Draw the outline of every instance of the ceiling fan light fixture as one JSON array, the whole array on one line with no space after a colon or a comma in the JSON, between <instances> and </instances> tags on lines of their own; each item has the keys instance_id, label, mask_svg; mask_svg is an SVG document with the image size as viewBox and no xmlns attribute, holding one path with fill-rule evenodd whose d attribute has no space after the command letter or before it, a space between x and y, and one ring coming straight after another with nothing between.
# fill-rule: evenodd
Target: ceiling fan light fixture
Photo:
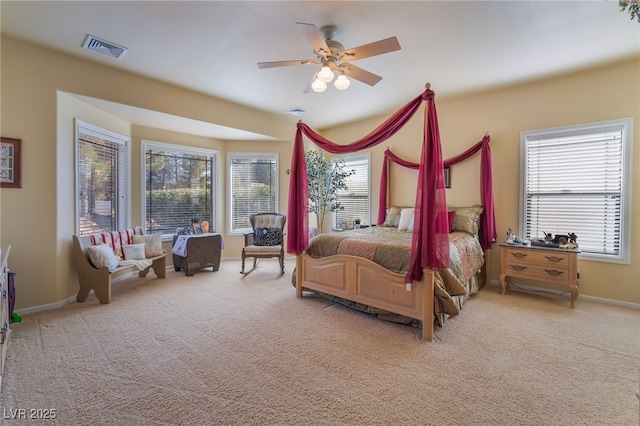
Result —
<instances>
[{"instance_id":1,"label":"ceiling fan light fixture","mask_svg":"<svg viewBox=\"0 0 640 426\"><path fill-rule=\"evenodd\" d=\"M332 81L334 77L334 74L330 67L325 65L321 69L318 73L317 78L317 79L325 83L328 83Z\"/></svg>"},{"instance_id":2,"label":"ceiling fan light fixture","mask_svg":"<svg viewBox=\"0 0 640 426\"><path fill-rule=\"evenodd\" d=\"M316 92L320 93L325 91L327 87L326 83L325 83L319 79L317 79L312 83L311 87L314 92Z\"/></svg>"},{"instance_id":3,"label":"ceiling fan light fixture","mask_svg":"<svg viewBox=\"0 0 640 426\"><path fill-rule=\"evenodd\" d=\"M350 82L346 75L342 74L338 76L338 77L334 83L334 86L339 90L343 90L347 89L350 85Z\"/></svg>"}]
</instances>

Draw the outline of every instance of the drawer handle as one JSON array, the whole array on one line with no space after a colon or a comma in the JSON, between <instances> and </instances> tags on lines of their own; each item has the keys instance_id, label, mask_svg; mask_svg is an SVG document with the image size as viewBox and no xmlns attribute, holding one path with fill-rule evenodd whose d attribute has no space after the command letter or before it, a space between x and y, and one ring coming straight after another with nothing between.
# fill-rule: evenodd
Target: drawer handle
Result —
<instances>
[{"instance_id":1,"label":"drawer handle","mask_svg":"<svg viewBox=\"0 0 640 426\"><path fill-rule=\"evenodd\" d=\"M559 262L565 259L563 257L553 256L545 256L547 260L549 260L551 262Z\"/></svg>"},{"instance_id":2,"label":"drawer handle","mask_svg":"<svg viewBox=\"0 0 640 426\"><path fill-rule=\"evenodd\" d=\"M562 272L564 271L551 270L545 269L545 273L546 272L550 275L554 276L555 277L559 276L564 273Z\"/></svg>"},{"instance_id":3,"label":"drawer handle","mask_svg":"<svg viewBox=\"0 0 640 426\"><path fill-rule=\"evenodd\" d=\"M513 269L517 271L523 271L527 269L527 267L526 266L518 265L511 265L512 269Z\"/></svg>"},{"instance_id":4,"label":"drawer handle","mask_svg":"<svg viewBox=\"0 0 640 426\"><path fill-rule=\"evenodd\" d=\"M516 258L521 259L527 256L527 253L515 252L510 253Z\"/></svg>"},{"instance_id":5,"label":"drawer handle","mask_svg":"<svg viewBox=\"0 0 640 426\"><path fill-rule=\"evenodd\" d=\"M0 331L0 345L4 344L6 339L8 327L7 323L5 322L3 325L2 329Z\"/></svg>"}]
</instances>

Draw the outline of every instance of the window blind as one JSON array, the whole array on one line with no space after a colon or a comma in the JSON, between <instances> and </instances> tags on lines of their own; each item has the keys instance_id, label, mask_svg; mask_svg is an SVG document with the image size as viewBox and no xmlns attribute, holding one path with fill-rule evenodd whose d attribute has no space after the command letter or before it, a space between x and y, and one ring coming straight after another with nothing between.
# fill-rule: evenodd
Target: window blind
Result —
<instances>
[{"instance_id":1,"label":"window blind","mask_svg":"<svg viewBox=\"0 0 640 426\"><path fill-rule=\"evenodd\" d=\"M128 157L128 138L77 120L77 159L76 181L77 185L77 219L78 235L86 235L98 232L114 231L128 227Z\"/></svg>"},{"instance_id":2,"label":"window blind","mask_svg":"<svg viewBox=\"0 0 640 426\"><path fill-rule=\"evenodd\" d=\"M369 167L370 159L369 155L343 156L345 170L354 170L355 173L348 177L345 182L348 190L338 190L336 196L337 200L344 209L335 212L331 215L332 219L332 229L338 229L343 228L344 221L352 221L357 218L361 219L361 224L370 224L370 174Z\"/></svg>"},{"instance_id":3,"label":"window blind","mask_svg":"<svg viewBox=\"0 0 640 426\"><path fill-rule=\"evenodd\" d=\"M214 215L216 208L216 200L214 196L217 160L215 152L203 150L183 150L175 146L153 143L145 143L145 224L147 232L161 232L165 235L176 233L176 229L189 226L194 218L200 221L208 221L210 225L210 232L216 232L217 221Z\"/></svg>"},{"instance_id":4,"label":"window blind","mask_svg":"<svg viewBox=\"0 0 640 426\"><path fill-rule=\"evenodd\" d=\"M250 215L262 212L277 212L277 154L258 155L254 154L229 154L229 161L230 211L229 232L234 233L250 232L251 228L249 220Z\"/></svg>"},{"instance_id":5,"label":"window blind","mask_svg":"<svg viewBox=\"0 0 640 426\"><path fill-rule=\"evenodd\" d=\"M625 168L623 128L619 125L602 128L586 128L571 132L542 134L527 136L523 141L523 172L524 182L523 211L523 234L526 239L541 238L546 233L566 235L570 232L577 234L579 247L583 253L601 256L622 257L623 235L624 178Z\"/></svg>"}]
</instances>

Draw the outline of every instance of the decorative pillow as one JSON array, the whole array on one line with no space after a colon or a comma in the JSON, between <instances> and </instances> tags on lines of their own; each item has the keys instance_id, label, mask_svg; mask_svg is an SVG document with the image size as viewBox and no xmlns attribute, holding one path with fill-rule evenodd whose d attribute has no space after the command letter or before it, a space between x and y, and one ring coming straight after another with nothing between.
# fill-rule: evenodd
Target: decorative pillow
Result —
<instances>
[{"instance_id":1,"label":"decorative pillow","mask_svg":"<svg viewBox=\"0 0 640 426\"><path fill-rule=\"evenodd\" d=\"M144 242L139 244L122 245L122 249L124 254L125 260L146 260L145 251L145 246Z\"/></svg>"},{"instance_id":2,"label":"decorative pillow","mask_svg":"<svg viewBox=\"0 0 640 426\"><path fill-rule=\"evenodd\" d=\"M473 235L477 235L479 230L479 219L484 207L477 205L474 206L466 207L453 207L451 208L455 213L452 230L455 232L465 232Z\"/></svg>"},{"instance_id":3,"label":"decorative pillow","mask_svg":"<svg viewBox=\"0 0 640 426\"><path fill-rule=\"evenodd\" d=\"M112 248L106 244L99 244L92 246L88 247L88 252L89 258L92 264L98 269L106 267L111 271L115 270L118 266L120 261L119 257L115 255Z\"/></svg>"},{"instance_id":4,"label":"decorative pillow","mask_svg":"<svg viewBox=\"0 0 640 426\"><path fill-rule=\"evenodd\" d=\"M387 227L398 227L400 219L401 207L388 207L386 215L385 220L382 226Z\"/></svg>"},{"instance_id":5,"label":"decorative pillow","mask_svg":"<svg viewBox=\"0 0 640 426\"><path fill-rule=\"evenodd\" d=\"M455 219L456 213L455 211L448 211L448 215L449 231L450 233L453 232L453 228Z\"/></svg>"},{"instance_id":6,"label":"decorative pillow","mask_svg":"<svg viewBox=\"0 0 640 426\"><path fill-rule=\"evenodd\" d=\"M273 246L280 245L282 240L282 231L278 228L263 228L257 227L254 231L254 245L259 246Z\"/></svg>"},{"instance_id":7,"label":"decorative pillow","mask_svg":"<svg viewBox=\"0 0 640 426\"><path fill-rule=\"evenodd\" d=\"M403 208L400 214L400 218L398 226L398 231L408 231L410 227L413 231L413 227L415 212L415 208Z\"/></svg>"},{"instance_id":8,"label":"decorative pillow","mask_svg":"<svg viewBox=\"0 0 640 426\"><path fill-rule=\"evenodd\" d=\"M162 255L164 252L162 246L161 233L153 233L155 234L137 235L133 235L133 243L136 244L145 243L145 256L149 258Z\"/></svg>"}]
</instances>

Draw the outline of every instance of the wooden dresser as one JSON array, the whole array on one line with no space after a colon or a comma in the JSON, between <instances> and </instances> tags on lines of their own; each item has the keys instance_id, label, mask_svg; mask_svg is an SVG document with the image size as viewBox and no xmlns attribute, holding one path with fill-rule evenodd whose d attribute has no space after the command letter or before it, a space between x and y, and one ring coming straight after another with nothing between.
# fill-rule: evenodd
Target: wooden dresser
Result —
<instances>
[{"instance_id":1,"label":"wooden dresser","mask_svg":"<svg viewBox=\"0 0 640 426\"><path fill-rule=\"evenodd\" d=\"M568 286L571 292L571 308L575 308L575 302L578 297L579 291L577 264L577 256L580 251L579 249L560 249L518 245L504 244L500 244L501 252L501 271L499 279L503 295L509 285L509 277L516 277L549 282Z\"/></svg>"}]
</instances>

